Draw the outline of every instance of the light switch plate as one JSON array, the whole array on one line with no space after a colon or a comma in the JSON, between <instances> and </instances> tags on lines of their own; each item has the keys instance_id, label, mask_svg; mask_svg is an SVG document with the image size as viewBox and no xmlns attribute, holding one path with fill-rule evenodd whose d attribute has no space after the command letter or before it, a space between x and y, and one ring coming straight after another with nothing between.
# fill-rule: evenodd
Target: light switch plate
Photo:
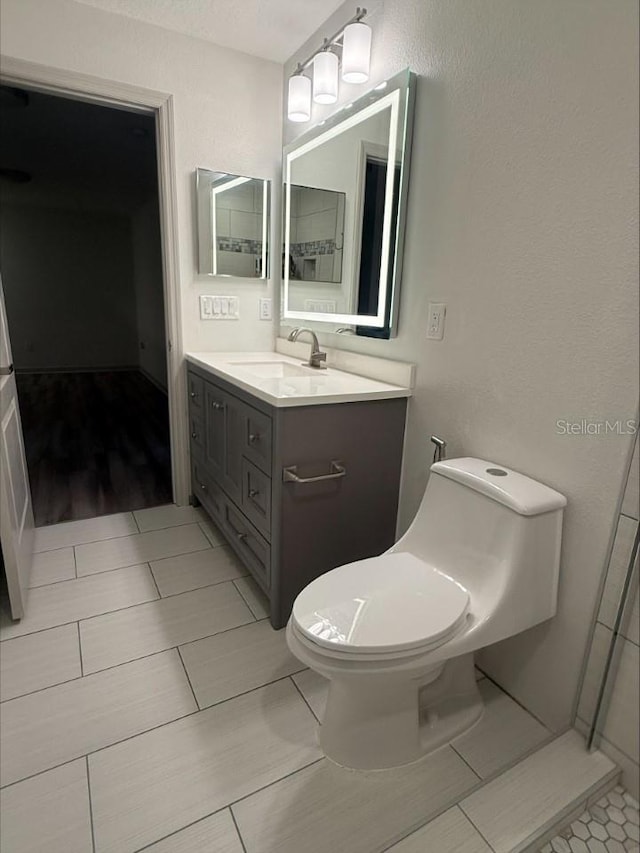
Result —
<instances>
[{"instance_id":1,"label":"light switch plate","mask_svg":"<svg viewBox=\"0 0 640 853\"><path fill-rule=\"evenodd\" d=\"M203 320L239 320L239 299L237 296L207 295L200 295L200 318Z\"/></svg>"}]
</instances>

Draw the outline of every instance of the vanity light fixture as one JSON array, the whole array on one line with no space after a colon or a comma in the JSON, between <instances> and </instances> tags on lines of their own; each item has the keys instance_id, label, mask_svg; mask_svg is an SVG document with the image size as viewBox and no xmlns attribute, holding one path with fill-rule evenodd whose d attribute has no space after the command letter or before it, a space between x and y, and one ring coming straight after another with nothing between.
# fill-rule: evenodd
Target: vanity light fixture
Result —
<instances>
[{"instance_id":1,"label":"vanity light fixture","mask_svg":"<svg viewBox=\"0 0 640 853\"><path fill-rule=\"evenodd\" d=\"M313 60L313 101L320 104L332 104L337 101L338 91L338 77L339 63L338 56L331 50L327 42L325 49L316 54Z\"/></svg>"},{"instance_id":2,"label":"vanity light fixture","mask_svg":"<svg viewBox=\"0 0 640 853\"><path fill-rule=\"evenodd\" d=\"M371 49L371 28L359 20L346 26L343 37L342 80L348 83L360 84L366 82L369 78L370 53Z\"/></svg>"},{"instance_id":3,"label":"vanity light fixture","mask_svg":"<svg viewBox=\"0 0 640 853\"><path fill-rule=\"evenodd\" d=\"M288 117L290 121L297 122L305 122L309 120L311 115L311 79L302 73L302 69L299 65L297 72L289 79L288 92Z\"/></svg>"},{"instance_id":4,"label":"vanity light fixture","mask_svg":"<svg viewBox=\"0 0 640 853\"><path fill-rule=\"evenodd\" d=\"M338 97L338 79L340 62L342 66L342 80L347 83L365 83L369 77L371 41L371 28L361 20L368 14L366 8L357 7L355 16L331 37L324 39L322 47L302 62L298 63L295 73L290 77L288 87L288 117L291 122L307 122L311 116L311 95L313 89L313 101L319 104L334 104ZM313 87L310 78L303 73L311 67L313 75Z\"/></svg>"}]
</instances>

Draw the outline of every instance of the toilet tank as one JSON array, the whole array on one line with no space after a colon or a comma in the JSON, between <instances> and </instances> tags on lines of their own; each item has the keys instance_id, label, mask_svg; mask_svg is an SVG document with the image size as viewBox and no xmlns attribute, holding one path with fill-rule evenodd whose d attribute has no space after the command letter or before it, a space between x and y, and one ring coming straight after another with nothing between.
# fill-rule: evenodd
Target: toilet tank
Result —
<instances>
[{"instance_id":1,"label":"toilet tank","mask_svg":"<svg viewBox=\"0 0 640 853\"><path fill-rule=\"evenodd\" d=\"M564 496L539 482L499 465L475 458L461 458L434 463L420 508L410 528L392 550L409 551L446 574L469 591L475 619L492 624L490 643L552 617L556 610L563 510L567 502Z\"/></svg>"}]
</instances>

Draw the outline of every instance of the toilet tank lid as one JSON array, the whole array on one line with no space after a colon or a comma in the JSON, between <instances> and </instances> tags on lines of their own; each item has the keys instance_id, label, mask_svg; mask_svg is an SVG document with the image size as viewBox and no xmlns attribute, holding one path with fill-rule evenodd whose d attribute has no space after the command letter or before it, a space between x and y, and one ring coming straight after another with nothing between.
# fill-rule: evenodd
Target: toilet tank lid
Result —
<instances>
[{"instance_id":1,"label":"toilet tank lid","mask_svg":"<svg viewBox=\"0 0 640 853\"><path fill-rule=\"evenodd\" d=\"M562 494L537 481L503 466L481 459L466 457L438 462L431 465L431 472L449 478L483 494L522 515L531 516L563 508L568 503Z\"/></svg>"}]
</instances>

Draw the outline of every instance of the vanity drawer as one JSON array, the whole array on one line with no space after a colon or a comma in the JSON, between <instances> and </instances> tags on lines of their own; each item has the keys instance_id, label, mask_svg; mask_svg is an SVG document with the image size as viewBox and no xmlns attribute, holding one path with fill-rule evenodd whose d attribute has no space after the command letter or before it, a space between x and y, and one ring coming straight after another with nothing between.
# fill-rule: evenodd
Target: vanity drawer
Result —
<instances>
[{"instance_id":1,"label":"vanity drawer","mask_svg":"<svg viewBox=\"0 0 640 853\"><path fill-rule=\"evenodd\" d=\"M271 479L251 462L243 457L242 464L242 509L249 519L264 534L266 538L270 540L271 514Z\"/></svg>"},{"instance_id":2,"label":"vanity drawer","mask_svg":"<svg viewBox=\"0 0 640 853\"><path fill-rule=\"evenodd\" d=\"M202 412L204 408L204 380L191 372L188 372L188 396L190 411L194 413Z\"/></svg>"},{"instance_id":3,"label":"vanity drawer","mask_svg":"<svg viewBox=\"0 0 640 853\"><path fill-rule=\"evenodd\" d=\"M205 470L201 462L192 459L192 488L194 494L213 518L222 525L224 518L224 496L222 492Z\"/></svg>"},{"instance_id":4,"label":"vanity drawer","mask_svg":"<svg viewBox=\"0 0 640 853\"><path fill-rule=\"evenodd\" d=\"M267 474L271 475L272 459L272 421L270 417L245 404L244 409L244 427L242 439L242 454Z\"/></svg>"},{"instance_id":5,"label":"vanity drawer","mask_svg":"<svg viewBox=\"0 0 640 853\"><path fill-rule=\"evenodd\" d=\"M196 458L203 462L205 449L205 436L204 423L198 415L191 412L189 418L190 449L192 458Z\"/></svg>"},{"instance_id":6,"label":"vanity drawer","mask_svg":"<svg viewBox=\"0 0 640 853\"><path fill-rule=\"evenodd\" d=\"M262 588L268 594L270 587L270 561L271 557L270 546L253 526L234 506L229 500L225 499L224 504L222 526L229 537L231 544Z\"/></svg>"}]
</instances>

